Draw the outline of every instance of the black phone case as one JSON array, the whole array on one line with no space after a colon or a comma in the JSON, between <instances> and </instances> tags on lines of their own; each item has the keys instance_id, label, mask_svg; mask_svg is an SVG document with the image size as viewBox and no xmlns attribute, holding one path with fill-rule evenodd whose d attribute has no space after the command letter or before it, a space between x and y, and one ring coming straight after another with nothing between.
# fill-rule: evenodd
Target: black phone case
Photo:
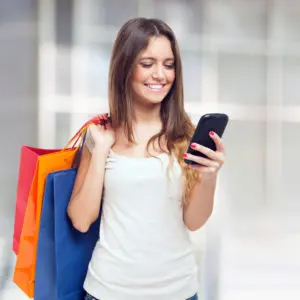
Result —
<instances>
[{"instance_id":1,"label":"black phone case","mask_svg":"<svg viewBox=\"0 0 300 300\"><path fill-rule=\"evenodd\" d=\"M216 146L214 142L209 135L209 132L212 131L216 133L221 137L222 137L228 122L229 117L225 114L219 113L213 113L209 114L206 114L201 117L198 123L186 153L189 153L197 156L206 157L204 154L191 148L190 145L194 143L200 144L211 149L215 151L216 150ZM187 159L184 159L185 163L194 165L196 163Z\"/></svg>"}]
</instances>

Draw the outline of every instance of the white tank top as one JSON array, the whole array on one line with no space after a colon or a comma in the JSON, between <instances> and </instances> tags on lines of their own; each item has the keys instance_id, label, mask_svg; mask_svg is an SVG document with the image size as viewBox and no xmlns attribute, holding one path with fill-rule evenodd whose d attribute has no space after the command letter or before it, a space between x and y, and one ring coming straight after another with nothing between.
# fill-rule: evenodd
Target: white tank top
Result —
<instances>
[{"instance_id":1,"label":"white tank top","mask_svg":"<svg viewBox=\"0 0 300 300\"><path fill-rule=\"evenodd\" d=\"M103 196L103 208L100 229L100 238L94 250L84 285L85 290L93 296L101 300L184 300L194 295L198 289L197 267L188 232L183 222L182 209L182 192L181 169L176 160L170 174L170 181L166 174L169 158L167 154L160 155L156 158L138 158L123 156L115 153L111 150L106 162ZM87 144L91 151L92 145L88 139Z\"/></svg>"}]
</instances>

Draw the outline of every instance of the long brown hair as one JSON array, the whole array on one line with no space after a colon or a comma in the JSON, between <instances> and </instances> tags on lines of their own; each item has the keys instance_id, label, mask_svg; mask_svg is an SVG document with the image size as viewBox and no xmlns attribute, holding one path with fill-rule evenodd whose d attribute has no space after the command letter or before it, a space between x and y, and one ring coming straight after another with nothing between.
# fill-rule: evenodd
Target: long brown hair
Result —
<instances>
[{"instance_id":1,"label":"long brown hair","mask_svg":"<svg viewBox=\"0 0 300 300\"><path fill-rule=\"evenodd\" d=\"M192 189L199 178L198 172L191 169L187 168L183 160L183 155L186 149L194 131L194 126L184 109L182 69L181 60L178 44L171 28L164 22L158 19L136 18L128 21L123 25L118 33L113 49L110 63L109 80L109 105L112 124L115 129L124 126L126 137L130 143L135 143L132 125L133 114L132 105L132 91L131 82L136 60L140 52L146 48L151 37L156 36L163 36L169 39L174 56L175 72L175 79L171 89L167 96L162 100L160 113L162 124L162 128L160 132L152 137L148 142L147 149L157 141L161 150L163 148L161 143L162 139L166 139L166 146L169 153L175 155L182 169L185 184L184 197L184 203L187 203ZM171 154L171 166L173 163L173 156Z\"/></svg>"}]
</instances>

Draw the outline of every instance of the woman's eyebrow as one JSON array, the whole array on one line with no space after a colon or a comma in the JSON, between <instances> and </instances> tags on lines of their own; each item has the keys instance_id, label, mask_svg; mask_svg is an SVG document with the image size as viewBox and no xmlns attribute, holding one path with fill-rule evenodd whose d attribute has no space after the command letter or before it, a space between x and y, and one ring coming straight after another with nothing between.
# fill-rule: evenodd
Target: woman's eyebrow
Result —
<instances>
[{"instance_id":1,"label":"woman's eyebrow","mask_svg":"<svg viewBox=\"0 0 300 300\"><path fill-rule=\"evenodd\" d=\"M150 60L154 61L157 60L153 57L142 57L138 60L142 61L140 60ZM174 61L174 58L170 57L165 59L163 60L165 61Z\"/></svg>"},{"instance_id":2,"label":"woman's eyebrow","mask_svg":"<svg viewBox=\"0 0 300 300\"><path fill-rule=\"evenodd\" d=\"M140 60L155 60L155 58L151 57L141 57Z\"/></svg>"}]
</instances>

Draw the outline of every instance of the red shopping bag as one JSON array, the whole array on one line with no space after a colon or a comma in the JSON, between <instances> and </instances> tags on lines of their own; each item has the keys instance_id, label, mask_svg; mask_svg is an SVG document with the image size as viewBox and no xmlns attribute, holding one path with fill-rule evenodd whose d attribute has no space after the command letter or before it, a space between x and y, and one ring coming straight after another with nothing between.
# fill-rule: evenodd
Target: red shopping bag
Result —
<instances>
[{"instance_id":1,"label":"red shopping bag","mask_svg":"<svg viewBox=\"0 0 300 300\"><path fill-rule=\"evenodd\" d=\"M13 250L16 255L18 253L19 245L20 238L23 224L26 207L30 189L32 182L38 159L40 155L48 154L59 150L43 149L35 148L28 146L22 146L21 150L20 159L20 164L18 178L15 213L14 232L13 237Z\"/></svg>"}]
</instances>

